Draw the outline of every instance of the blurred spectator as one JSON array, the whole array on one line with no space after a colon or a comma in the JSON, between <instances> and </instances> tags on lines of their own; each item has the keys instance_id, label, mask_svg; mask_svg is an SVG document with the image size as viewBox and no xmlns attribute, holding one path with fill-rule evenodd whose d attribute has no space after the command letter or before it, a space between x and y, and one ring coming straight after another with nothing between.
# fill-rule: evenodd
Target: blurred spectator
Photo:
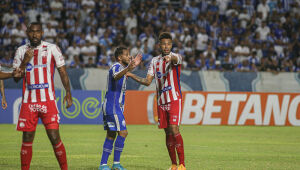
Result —
<instances>
[{"instance_id":1,"label":"blurred spectator","mask_svg":"<svg viewBox=\"0 0 300 170\"><path fill-rule=\"evenodd\" d=\"M262 13L262 18L264 22L267 18L268 16L268 14L270 11L269 5L267 4L267 0L260 0L262 1L258 4L257 9L258 12Z\"/></svg>"},{"instance_id":2,"label":"blurred spectator","mask_svg":"<svg viewBox=\"0 0 300 170\"><path fill-rule=\"evenodd\" d=\"M85 64L89 63L90 58L92 58L94 63L95 63L97 54L97 50L96 46L94 46L91 42L87 41L86 44L84 44L80 50L82 57L84 65Z\"/></svg>"},{"instance_id":3,"label":"blurred spectator","mask_svg":"<svg viewBox=\"0 0 300 170\"><path fill-rule=\"evenodd\" d=\"M85 64L85 68L96 68L97 66L95 63L93 58L91 57L89 57L88 60L87 64Z\"/></svg>"},{"instance_id":4,"label":"blurred spectator","mask_svg":"<svg viewBox=\"0 0 300 170\"><path fill-rule=\"evenodd\" d=\"M4 14L4 16L2 18L2 22L5 24L9 22L12 22L14 28L19 21L18 15L14 13L14 9L12 7L10 10L9 8L9 12Z\"/></svg>"},{"instance_id":5,"label":"blurred spectator","mask_svg":"<svg viewBox=\"0 0 300 170\"><path fill-rule=\"evenodd\" d=\"M13 51L7 51L4 53L4 57L0 60L0 63L1 67L6 67L11 68L13 64L13 56L14 58L13 53Z\"/></svg>"},{"instance_id":6,"label":"blurred spectator","mask_svg":"<svg viewBox=\"0 0 300 170\"><path fill-rule=\"evenodd\" d=\"M48 23L46 28L44 28L44 37L45 41L52 43L54 43L54 39L56 38L57 34L56 30L52 27L50 23Z\"/></svg>"},{"instance_id":7,"label":"blurred spectator","mask_svg":"<svg viewBox=\"0 0 300 170\"><path fill-rule=\"evenodd\" d=\"M208 34L207 36L205 28L200 28L199 33L197 28L195 32L196 32L197 39L196 40L196 55L198 55L200 53L204 52L206 50L208 41Z\"/></svg>"},{"instance_id":8,"label":"blurred spectator","mask_svg":"<svg viewBox=\"0 0 300 170\"><path fill-rule=\"evenodd\" d=\"M17 43L21 44L26 37L26 34L24 30L23 31L20 23L18 23L16 27L16 28L13 29L11 35L12 36L14 37Z\"/></svg>"},{"instance_id":9,"label":"blurred spectator","mask_svg":"<svg viewBox=\"0 0 300 170\"><path fill-rule=\"evenodd\" d=\"M61 1L59 0L53 0L55 1L51 1L50 6L51 11L51 15L58 19L60 19L62 17L61 13L63 9L63 5Z\"/></svg>"},{"instance_id":10,"label":"blurred spectator","mask_svg":"<svg viewBox=\"0 0 300 170\"><path fill-rule=\"evenodd\" d=\"M131 28L130 32L127 33L125 39L131 46L134 46L137 40L137 30L134 26L133 28Z\"/></svg>"},{"instance_id":11,"label":"blurred spectator","mask_svg":"<svg viewBox=\"0 0 300 170\"><path fill-rule=\"evenodd\" d=\"M130 32L131 29L137 27L137 18L133 11L131 10L129 10L128 15L125 20L124 24L126 27L127 32Z\"/></svg>"},{"instance_id":12,"label":"blurred spectator","mask_svg":"<svg viewBox=\"0 0 300 170\"><path fill-rule=\"evenodd\" d=\"M234 54L237 58L238 61L241 62L246 59L250 56L250 50L248 46L246 44L246 40L240 40L242 41L238 41L238 42L234 48Z\"/></svg>"},{"instance_id":13,"label":"blurred spectator","mask_svg":"<svg viewBox=\"0 0 300 170\"><path fill-rule=\"evenodd\" d=\"M260 40L266 41L264 40L267 40L267 37L270 32L270 28L267 26L265 21L263 21L261 25L257 27L259 28L256 29L256 33L257 31L260 35L259 34Z\"/></svg>"},{"instance_id":14,"label":"blurred spectator","mask_svg":"<svg viewBox=\"0 0 300 170\"><path fill-rule=\"evenodd\" d=\"M135 45L130 51L130 55L133 56L134 56L139 53L143 53L142 45L140 40L137 40Z\"/></svg>"},{"instance_id":15,"label":"blurred spectator","mask_svg":"<svg viewBox=\"0 0 300 170\"><path fill-rule=\"evenodd\" d=\"M66 60L66 65L70 66L75 57L79 58L80 53L80 49L76 44L76 42L73 42L71 47L70 45L65 52L66 56L68 56Z\"/></svg>"},{"instance_id":16,"label":"blurred spectator","mask_svg":"<svg viewBox=\"0 0 300 170\"><path fill-rule=\"evenodd\" d=\"M89 41L92 45L97 46L99 41L99 39L97 35L96 35L94 30L90 30L92 31L88 34L87 34L85 39L87 40L85 41Z\"/></svg>"},{"instance_id":17,"label":"blurred spectator","mask_svg":"<svg viewBox=\"0 0 300 170\"><path fill-rule=\"evenodd\" d=\"M35 22L37 21L37 17L39 13L38 13L37 9L37 5L38 4L34 3L28 8L30 9L26 11L27 16L29 19L29 23Z\"/></svg>"}]
</instances>

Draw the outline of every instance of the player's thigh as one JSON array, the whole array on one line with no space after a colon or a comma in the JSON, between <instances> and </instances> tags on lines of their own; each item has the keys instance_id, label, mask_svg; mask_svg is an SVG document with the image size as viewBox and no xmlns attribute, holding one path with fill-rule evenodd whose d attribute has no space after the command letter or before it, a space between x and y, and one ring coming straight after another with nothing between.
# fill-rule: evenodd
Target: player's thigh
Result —
<instances>
[{"instance_id":1,"label":"player's thigh","mask_svg":"<svg viewBox=\"0 0 300 170\"><path fill-rule=\"evenodd\" d=\"M181 119L181 108L182 102L181 104L181 99L175 101L172 101L170 104L170 108L168 112L168 124L171 125L175 125L179 126Z\"/></svg>"},{"instance_id":2,"label":"player's thigh","mask_svg":"<svg viewBox=\"0 0 300 170\"><path fill-rule=\"evenodd\" d=\"M47 102L43 102L39 103L40 107L39 112L39 116L41 119L46 129L59 129L59 125L60 117L58 113L58 108L57 110L56 102L54 101L51 101Z\"/></svg>"},{"instance_id":3,"label":"player's thigh","mask_svg":"<svg viewBox=\"0 0 300 170\"><path fill-rule=\"evenodd\" d=\"M36 130L36 128L38 121L38 113L35 108L34 110L33 104L27 103L22 103L20 112L17 126L17 130L20 131L31 132Z\"/></svg>"},{"instance_id":4,"label":"player's thigh","mask_svg":"<svg viewBox=\"0 0 300 170\"><path fill-rule=\"evenodd\" d=\"M159 105L161 106L157 106L158 122L158 126L160 129L163 128L167 128L168 124L168 117L165 105Z\"/></svg>"},{"instance_id":5,"label":"player's thigh","mask_svg":"<svg viewBox=\"0 0 300 170\"><path fill-rule=\"evenodd\" d=\"M127 130L125 119L123 114L121 113L119 114L114 114L104 115L105 124L104 128L105 130L116 131L120 131Z\"/></svg>"}]
</instances>

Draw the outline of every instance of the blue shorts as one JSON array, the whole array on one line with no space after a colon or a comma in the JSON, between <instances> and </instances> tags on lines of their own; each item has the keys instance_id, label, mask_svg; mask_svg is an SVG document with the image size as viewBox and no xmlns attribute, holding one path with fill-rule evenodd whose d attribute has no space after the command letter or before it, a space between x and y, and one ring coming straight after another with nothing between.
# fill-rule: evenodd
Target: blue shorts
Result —
<instances>
[{"instance_id":1,"label":"blue shorts","mask_svg":"<svg viewBox=\"0 0 300 170\"><path fill-rule=\"evenodd\" d=\"M123 114L114 114L112 115L103 115L103 118L104 130L117 131L122 131L127 129L126 126L126 124L125 119Z\"/></svg>"}]
</instances>

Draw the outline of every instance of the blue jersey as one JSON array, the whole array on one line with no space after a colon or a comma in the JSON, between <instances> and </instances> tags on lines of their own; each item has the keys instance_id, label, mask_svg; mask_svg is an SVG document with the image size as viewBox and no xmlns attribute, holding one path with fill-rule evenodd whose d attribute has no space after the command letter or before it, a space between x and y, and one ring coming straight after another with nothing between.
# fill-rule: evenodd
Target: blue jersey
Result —
<instances>
[{"instance_id":1,"label":"blue jersey","mask_svg":"<svg viewBox=\"0 0 300 170\"><path fill-rule=\"evenodd\" d=\"M102 110L104 115L110 115L123 114L124 108L125 95L126 87L126 76L124 76L118 80L113 79L115 78L113 77L125 68L119 63L116 63L109 69L109 73L107 77L107 85L105 99L102 106Z\"/></svg>"}]
</instances>

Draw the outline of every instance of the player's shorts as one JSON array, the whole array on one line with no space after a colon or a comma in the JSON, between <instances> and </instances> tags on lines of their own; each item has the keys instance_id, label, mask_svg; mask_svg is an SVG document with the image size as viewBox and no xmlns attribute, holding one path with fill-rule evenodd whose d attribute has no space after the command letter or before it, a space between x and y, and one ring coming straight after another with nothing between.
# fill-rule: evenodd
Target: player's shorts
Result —
<instances>
[{"instance_id":1,"label":"player's shorts","mask_svg":"<svg viewBox=\"0 0 300 170\"><path fill-rule=\"evenodd\" d=\"M59 127L59 122L60 118L58 114L59 113L57 108L56 101L54 100L52 101L45 102L29 103L22 103L21 108L21 109L18 121L17 128L18 131L35 131L38 123L38 119L41 118L42 122L44 125L46 129L58 129Z\"/></svg>"},{"instance_id":2,"label":"player's shorts","mask_svg":"<svg viewBox=\"0 0 300 170\"><path fill-rule=\"evenodd\" d=\"M126 126L126 124L125 119L123 114L110 114L108 115L103 115L103 118L104 130L117 131L122 131L127 129Z\"/></svg>"},{"instance_id":3,"label":"player's shorts","mask_svg":"<svg viewBox=\"0 0 300 170\"><path fill-rule=\"evenodd\" d=\"M167 128L169 124L170 125L177 125L179 126L181 118L181 107L182 103L180 98L179 100L173 101L169 103L163 105L159 105L157 108L158 116L158 127L161 128Z\"/></svg>"}]
</instances>

